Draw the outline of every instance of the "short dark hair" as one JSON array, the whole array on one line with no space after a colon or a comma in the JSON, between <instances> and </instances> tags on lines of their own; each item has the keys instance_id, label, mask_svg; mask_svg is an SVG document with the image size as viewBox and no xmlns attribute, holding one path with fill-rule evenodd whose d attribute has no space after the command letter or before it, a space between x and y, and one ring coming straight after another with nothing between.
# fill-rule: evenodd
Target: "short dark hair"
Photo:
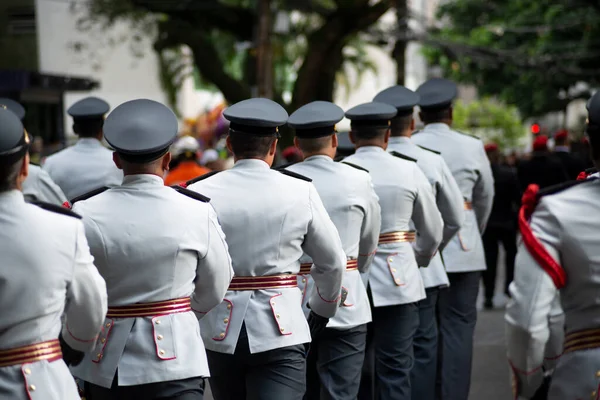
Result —
<instances>
[{"instance_id":1,"label":"short dark hair","mask_svg":"<svg viewBox=\"0 0 600 400\"><path fill-rule=\"evenodd\" d=\"M0 163L0 192L3 192L15 189L17 188L17 179L21 170L21 166L24 158L20 158L19 160L11 164L6 164Z\"/></svg>"},{"instance_id":2,"label":"short dark hair","mask_svg":"<svg viewBox=\"0 0 600 400\"><path fill-rule=\"evenodd\" d=\"M451 107L439 109L421 109L421 113L420 115L423 123L425 124L441 122L445 121L450 119L450 113Z\"/></svg>"},{"instance_id":3,"label":"short dark hair","mask_svg":"<svg viewBox=\"0 0 600 400\"><path fill-rule=\"evenodd\" d=\"M354 137L356 141L364 140L383 139L386 133L389 128L383 127L361 127L359 128L351 128L351 133L352 131Z\"/></svg>"},{"instance_id":4,"label":"short dark hair","mask_svg":"<svg viewBox=\"0 0 600 400\"><path fill-rule=\"evenodd\" d=\"M104 122L104 118L78 118L74 119L73 130L79 137L88 138L96 137L101 131L103 127Z\"/></svg>"},{"instance_id":5,"label":"short dark hair","mask_svg":"<svg viewBox=\"0 0 600 400\"><path fill-rule=\"evenodd\" d=\"M297 137L298 145L301 151L305 153L312 153L317 152L327 147L331 146L332 134L324 137L314 138L305 138Z\"/></svg>"},{"instance_id":6,"label":"short dark hair","mask_svg":"<svg viewBox=\"0 0 600 400\"><path fill-rule=\"evenodd\" d=\"M272 144L274 143L277 138L276 136L264 136L249 134L244 132L234 131L230 130L229 135L232 151L235 156L239 159L250 158L261 158L266 157Z\"/></svg>"},{"instance_id":7,"label":"short dark hair","mask_svg":"<svg viewBox=\"0 0 600 400\"><path fill-rule=\"evenodd\" d=\"M392 119L390 127L392 136L398 135L409 129L413 120L413 114L398 116Z\"/></svg>"}]
</instances>

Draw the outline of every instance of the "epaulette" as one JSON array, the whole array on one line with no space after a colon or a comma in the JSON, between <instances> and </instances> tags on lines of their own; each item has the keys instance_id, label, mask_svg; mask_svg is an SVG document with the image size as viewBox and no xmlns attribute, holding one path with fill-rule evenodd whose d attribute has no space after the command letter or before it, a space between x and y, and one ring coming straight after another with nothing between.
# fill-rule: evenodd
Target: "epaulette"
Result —
<instances>
[{"instance_id":1,"label":"epaulette","mask_svg":"<svg viewBox=\"0 0 600 400\"><path fill-rule=\"evenodd\" d=\"M199 201L204 202L209 202L210 200L211 199L201 194L191 190L185 188L179 185L172 185L174 186L169 186L179 193Z\"/></svg>"},{"instance_id":2,"label":"epaulette","mask_svg":"<svg viewBox=\"0 0 600 400\"><path fill-rule=\"evenodd\" d=\"M588 175L590 175L598 172L598 169L594 167L590 168L589 168L585 170L585 173Z\"/></svg>"},{"instance_id":3,"label":"epaulette","mask_svg":"<svg viewBox=\"0 0 600 400\"><path fill-rule=\"evenodd\" d=\"M441 152L434 150L420 145L416 145L419 147L424 150L425 150L429 151L438 155L441 155Z\"/></svg>"},{"instance_id":4,"label":"epaulette","mask_svg":"<svg viewBox=\"0 0 600 400\"><path fill-rule=\"evenodd\" d=\"M31 201L30 203L48 211L80 219L82 218L80 215L74 212L67 208L53 204L39 201Z\"/></svg>"},{"instance_id":5,"label":"epaulette","mask_svg":"<svg viewBox=\"0 0 600 400\"><path fill-rule=\"evenodd\" d=\"M345 159L347 157L345 156L338 156L334 158L335 163L336 162L339 162Z\"/></svg>"},{"instance_id":6,"label":"epaulette","mask_svg":"<svg viewBox=\"0 0 600 400\"><path fill-rule=\"evenodd\" d=\"M343 161L342 161L339 163L347 165L360 170L364 171L368 173L369 171L366 169L362 167L355 164Z\"/></svg>"},{"instance_id":7,"label":"epaulette","mask_svg":"<svg viewBox=\"0 0 600 400\"><path fill-rule=\"evenodd\" d=\"M589 178L591 179L579 180L575 180L553 185L543 189L540 189L537 193L538 199L544 196L555 194L563 191L577 185L588 182L597 180L599 178Z\"/></svg>"},{"instance_id":8,"label":"epaulette","mask_svg":"<svg viewBox=\"0 0 600 400\"><path fill-rule=\"evenodd\" d=\"M391 151L390 154L396 157L398 157L409 161L416 162L418 161L415 159L400 153L396 151Z\"/></svg>"},{"instance_id":9,"label":"epaulette","mask_svg":"<svg viewBox=\"0 0 600 400\"><path fill-rule=\"evenodd\" d=\"M288 176L303 180L305 181L312 182L312 179L300 174L284 169L278 169L277 171Z\"/></svg>"},{"instance_id":10,"label":"epaulette","mask_svg":"<svg viewBox=\"0 0 600 400\"><path fill-rule=\"evenodd\" d=\"M81 201L86 200L103 192L109 189L109 187L105 186L93 190L84 194L77 196L70 200L70 204L72 205L79 201Z\"/></svg>"},{"instance_id":11,"label":"epaulette","mask_svg":"<svg viewBox=\"0 0 600 400\"><path fill-rule=\"evenodd\" d=\"M221 171L212 171L210 172L199 176L179 185L180 187L187 188L188 186L205 179L210 177L216 174Z\"/></svg>"},{"instance_id":12,"label":"epaulette","mask_svg":"<svg viewBox=\"0 0 600 400\"><path fill-rule=\"evenodd\" d=\"M284 169L288 167L298 163L298 161L294 161L294 162L287 163L276 167L272 167L272 169L279 170Z\"/></svg>"},{"instance_id":13,"label":"epaulette","mask_svg":"<svg viewBox=\"0 0 600 400\"><path fill-rule=\"evenodd\" d=\"M479 137L475 136L475 135L460 131L454 129L455 132L471 137L478 140L482 140Z\"/></svg>"}]
</instances>

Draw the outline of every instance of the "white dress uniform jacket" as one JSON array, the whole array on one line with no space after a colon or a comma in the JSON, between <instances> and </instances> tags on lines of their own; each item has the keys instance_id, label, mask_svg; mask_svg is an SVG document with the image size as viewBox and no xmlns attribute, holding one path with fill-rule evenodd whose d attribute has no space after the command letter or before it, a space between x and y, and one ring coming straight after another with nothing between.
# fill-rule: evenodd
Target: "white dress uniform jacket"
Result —
<instances>
[{"instance_id":1,"label":"white dress uniform jacket","mask_svg":"<svg viewBox=\"0 0 600 400\"><path fill-rule=\"evenodd\" d=\"M31 200L35 200L49 203L57 205L61 205L68 200L60 188L50 177L47 172L38 166L37 165L29 164L29 173L22 186L22 191L26 199Z\"/></svg>"},{"instance_id":2,"label":"white dress uniform jacket","mask_svg":"<svg viewBox=\"0 0 600 400\"><path fill-rule=\"evenodd\" d=\"M559 292L565 319L565 352L560 358L554 371L549 396L549 400L586 399L597 399L599 395L600 359L600 342L598 335L600 320L600 219L596 217L600 212L600 206L597 201L600 196L600 181L596 179L584 181L563 191L542 197L532 215L530 226L534 235L552 258L561 265L566 282ZM535 260L523 243L518 250L514 280L510 287L511 298L506 311L507 344L509 360L520 398L529 398L541 383L544 374L543 365L552 336L549 321L555 307L557 288L550 276ZM575 333L575 339L568 338ZM593 344L586 348L585 344Z\"/></svg>"},{"instance_id":3,"label":"white dress uniform jacket","mask_svg":"<svg viewBox=\"0 0 600 400\"><path fill-rule=\"evenodd\" d=\"M326 327L347 329L371 322L371 312L367 293L360 274L367 272L377 249L381 220L380 208L369 173L343 163L334 162L329 156L317 155L305 159L304 162L291 165L287 169L311 178L327 211L338 231L348 260L357 260L357 269L346 270L342 285L347 292L346 298L335 315ZM303 292L303 307L307 316L309 311L306 305L308 298L314 289L314 284L310 275L303 275L298 285ZM313 262L307 255L300 260L304 263Z\"/></svg>"},{"instance_id":4,"label":"white dress uniform jacket","mask_svg":"<svg viewBox=\"0 0 600 400\"><path fill-rule=\"evenodd\" d=\"M368 278L372 293L373 302L375 307L405 304L419 301L426 297L423 281L418 270L420 266L426 267L435 253L442 239L443 223L436 205L430 183L415 162L406 160L387 153L384 149L374 146L359 147L355 154L346 158L345 161L361 166L369 171L381 208L381 234L402 231L409 231L412 221L418 233L414 246L407 242L379 244Z\"/></svg>"},{"instance_id":5,"label":"white dress uniform jacket","mask_svg":"<svg viewBox=\"0 0 600 400\"><path fill-rule=\"evenodd\" d=\"M126 175L122 186L110 189L86 200L74 203L73 210L83 215L87 238L98 269L107 282L109 309L113 307L191 297L191 307L198 315L191 311L166 315L131 318L106 318L98 344L73 371L74 375L86 381L109 388L118 369L118 382L121 387L210 375L197 318L221 302L233 275L226 243L215 213L210 204L186 196L165 185L163 179L154 175Z\"/></svg>"},{"instance_id":6,"label":"white dress uniform jacket","mask_svg":"<svg viewBox=\"0 0 600 400\"><path fill-rule=\"evenodd\" d=\"M426 288L449 286L449 281L440 254L443 249L457 233L461 227L465 218L463 197L446 163L440 155L417 146L409 137L390 137L387 150L401 153L417 160L417 164L421 169L431 184L438 208L444 223L443 236L438 251L427 268L421 268L420 271Z\"/></svg>"},{"instance_id":7,"label":"white dress uniform jacket","mask_svg":"<svg viewBox=\"0 0 600 400\"><path fill-rule=\"evenodd\" d=\"M61 330L61 315L66 314L66 323L62 331L64 339L72 348L85 352L93 347L107 309L105 283L94 265L85 236L83 223L77 218L45 210L35 205L26 203L21 192L14 190L0 194L0 313L0 352L20 347L57 339ZM61 359L51 362L44 360L18 365L0 367L0 399L49 400L74 400L79 398L75 383L65 363Z\"/></svg>"},{"instance_id":8,"label":"white dress uniform jacket","mask_svg":"<svg viewBox=\"0 0 600 400\"><path fill-rule=\"evenodd\" d=\"M46 158L42 167L62 190L69 200L103 186L111 187L120 185L123 179L123 173L115 165L112 158L112 151L102 145L100 141L94 138L80 138L75 145L54 154Z\"/></svg>"},{"instance_id":9,"label":"white dress uniform jacket","mask_svg":"<svg viewBox=\"0 0 600 400\"><path fill-rule=\"evenodd\" d=\"M414 143L440 152L460 188L465 204L466 214L463 226L458 233L444 249L442 253L447 272L463 272L486 270L483 246L481 238L492 209L494 193L494 183L490 165L481 141L471 136L454 131L445 123L433 123L425 126L424 129L413 135L412 139Z\"/></svg>"},{"instance_id":10,"label":"white dress uniform jacket","mask_svg":"<svg viewBox=\"0 0 600 400\"><path fill-rule=\"evenodd\" d=\"M338 309L343 274L346 266L346 258L337 230L328 215L313 184L304 180L288 176L270 168L266 162L256 159L244 159L236 162L232 168L190 185L189 189L199 192L211 198L211 203L215 208L228 242L234 270L237 277L297 274L300 269L300 259L304 252L313 258L311 274L317 286L309 298L310 309L323 317L332 317ZM310 342L310 334L308 325L302 309L302 292L296 287L278 289L228 291L223 302L201 320L202 332L207 350L230 354L234 353L243 322L247 330L250 352L255 353Z\"/></svg>"}]
</instances>

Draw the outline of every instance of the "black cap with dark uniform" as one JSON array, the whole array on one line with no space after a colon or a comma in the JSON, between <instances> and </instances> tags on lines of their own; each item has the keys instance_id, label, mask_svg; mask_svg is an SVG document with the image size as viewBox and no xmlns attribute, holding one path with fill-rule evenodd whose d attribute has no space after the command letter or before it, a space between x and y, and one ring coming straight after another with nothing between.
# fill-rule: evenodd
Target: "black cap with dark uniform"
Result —
<instances>
[{"instance_id":1,"label":"black cap with dark uniform","mask_svg":"<svg viewBox=\"0 0 600 400\"><path fill-rule=\"evenodd\" d=\"M258 136L280 136L278 128L286 123L288 115L285 109L277 103L271 100L263 98L254 98L241 101L228 107L223 113L224 118L230 122L230 132L239 133L243 133Z\"/></svg>"},{"instance_id":2,"label":"black cap with dark uniform","mask_svg":"<svg viewBox=\"0 0 600 400\"><path fill-rule=\"evenodd\" d=\"M104 135L107 142L118 154L121 159L127 162L141 164L151 162L165 155L176 138L178 130L178 122L174 113L166 106L153 100L139 99L126 102L120 105L111 112L106 119L104 126Z\"/></svg>"}]
</instances>

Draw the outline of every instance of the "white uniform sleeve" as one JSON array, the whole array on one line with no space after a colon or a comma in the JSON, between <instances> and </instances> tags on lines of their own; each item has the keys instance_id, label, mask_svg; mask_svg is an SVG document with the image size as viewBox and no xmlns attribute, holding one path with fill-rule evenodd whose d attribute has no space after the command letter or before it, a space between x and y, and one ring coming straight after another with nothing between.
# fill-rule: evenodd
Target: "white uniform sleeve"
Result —
<instances>
[{"instance_id":1,"label":"white uniform sleeve","mask_svg":"<svg viewBox=\"0 0 600 400\"><path fill-rule=\"evenodd\" d=\"M67 300L65 310L66 317L62 335L67 344L74 349L82 351L88 351L94 346L107 312L107 294L105 282L94 265L85 235L83 223L77 222L77 240L75 252L74 268L72 279L67 289Z\"/></svg>"},{"instance_id":2,"label":"white uniform sleeve","mask_svg":"<svg viewBox=\"0 0 600 400\"><path fill-rule=\"evenodd\" d=\"M421 267L426 267L435 254L442 239L443 227L443 222L435 201L431 185L421 170L415 166L414 170L417 189L417 195L413 207L412 220L417 232L416 242L414 248L417 265Z\"/></svg>"},{"instance_id":3,"label":"white uniform sleeve","mask_svg":"<svg viewBox=\"0 0 600 400\"><path fill-rule=\"evenodd\" d=\"M532 396L541 384L544 376L543 366L546 348L550 335L549 320L553 305L557 296L557 290L550 276L538 265L525 246L521 244L518 249L514 279L509 289L512 298L508 304L505 317L506 325L508 359L512 370L518 395L528 398ZM534 234L541 242L552 257L559 261L558 247L560 238L559 227L554 218L545 205L543 198L531 218L531 227Z\"/></svg>"},{"instance_id":4,"label":"white uniform sleeve","mask_svg":"<svg viewBox=\"0 0 600 400\"><path fill-rule=\"evenodd\" d=\"M475 156L479 158L479 176L472 193L472 204L478 223L480 232L483 233L492 210L494 194L494 180L490 164L484 149L483 143L479 143L478 154Z\"/></svg>"},{"instance_id":5,"label":"white uniform sleeve","mask_svg":"<svg viewBox=\"0 0 600 400\"><path fill-rule=\"evenodd\" d=\"M209 208L207 229L208 231L208 245L207 252L199 259L196 273L195 286L195 290L191 297L191 305L198 318L202 317L213 308L222 302L234 274L231 259L225 239L225 235L218 221L216 213L212 207L208 205Z\"/></svg>"},{"instance_id":6,"label":"white uniform sleeve","mask_svg":"<svg viewBox=\"0 0 600 400\"><path fill-rule=\"evenodd\" d=\"M342 279L346 266L346 256L337 230L330 218L313 184L310 184L309 193L309 202L311 217L305 239L302 247L305 253L311 257L313 264L311 274L315 284L315 290L312 291L308 304L311 309L320 316L329 318L334 316L339 305Z\"/></svg>"},{"instance_id":7,"label":"white uniform sleeve","mask_svg":"<svg viewBox=\"0 0 600 400\"><path fill-rule=\"evenodd\" d=\"M46 171L40 170L38 175L37 190L40 197L39 200L58 205L61 205L68 200L67 199L63 192L50 177Z\"/></svg>"},{"instance_id":8,"label":"white uniform sleeve","mask_svg":"<svg viewBox=\"0 0 600 400\"><path fill-rule=\"evenodd\" d=\"M374 257L377 249L381 226L381 210L378 197L374 190L370 176L369 177L364 191L365 197L364 216L361 228L361 233L359 247L358 268L361 273L367 272Z\"/></svg>"},{"instance_id":9,"label":"white uniform sleeve","mask_svg":"<svg viewBox=\"0 0 600 400\"><path fill-rule=\"evenodd\" d=\"M442 251L462 226L465 218L464 207L464 200L461 191L445 161L441 160L442 170L442 178L440 182L437 182L436 200L437 206L441 214L444 224L442 241L439 247L439 251Z\"/></svg>"}]
</instances>

